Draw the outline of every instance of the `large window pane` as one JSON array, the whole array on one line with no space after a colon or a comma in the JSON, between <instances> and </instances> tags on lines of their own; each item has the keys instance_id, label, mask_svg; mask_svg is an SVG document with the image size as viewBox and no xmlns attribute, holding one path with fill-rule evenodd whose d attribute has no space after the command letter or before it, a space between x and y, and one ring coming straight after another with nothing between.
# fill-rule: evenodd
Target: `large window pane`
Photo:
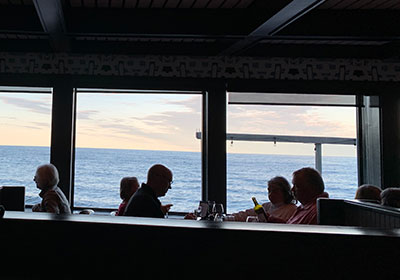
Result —
<instances>
[{"instance_id":1,"label":"large window pane","mask_svg":"<svg viewBox=\"0 0 400 280\"><path fill-rule=\"evenodd\" d=\"M50 144L51 114L51 107L52 97L50 88L30 88L0 87L0 186L26 186L26 204L32 204L40 202L39 191L33 181L33 177L37 166L49 162Z\"/></svg>"},{"instance_id":2,"label":"large window pane","mask_svg":"<svg viewBox=\"0 0 400 280\"><path fill-rule=\"evenodd\" d=\"M201 94L182 93L178 94L164 93L134 93L127 91L109 91L78 89L76 144L75 179L75 206L110 208L117 208L121 201L119 197L119 184L122 177L129 176L136 176L140 182L145 182L147 171L153 164L160 163L165 165L171 169L174 175L174 182L170 191L160 200L165 204L170 203L174 204L170 211L190 211L196 208L201 197L201 142L195 138L195 132L201 128Z\"/></svg>"},{"instance_id":3,"label":"large window pane","mask_svg":"<svg viewBox=\"0 0 400 280\"><path fill-rule=\"evenodd\" d=\"M268 201L267 192L267 181L275 176L284 176L291 182L293 171L303 167L315 167L315 144L292 143L249 141L234 141L227 141L228 161L228 187L227 200L229 212L233 212L252 207L251 196L256 196L262 202ZM243 134L304 136L327 137L356 138L356 107L310 106L246 105L228 105L228 133ZM354 198L358 180L357 175L356 145L322 144L322 175L324 179L327 191L332 198L345 198L350 199Z\"/></svg>"}]
</instances>

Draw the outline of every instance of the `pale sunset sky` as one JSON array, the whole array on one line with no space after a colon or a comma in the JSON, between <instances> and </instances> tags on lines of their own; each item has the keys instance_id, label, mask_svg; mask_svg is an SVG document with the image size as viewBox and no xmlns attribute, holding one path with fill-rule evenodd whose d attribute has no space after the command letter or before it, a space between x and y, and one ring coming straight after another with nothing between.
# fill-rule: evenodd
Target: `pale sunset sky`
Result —
<instances>
[{"instance_id":1,"label":"pale sunset sky","mask_svg":"<svg viewBox=\"0 0 400 280\"><path fill-rule=\"evenodd\" d=\"M138 94L104 93L78 93L77 102L77 147L186 151L201 152L200 140L195 139L195 133L201 129L201 95L191 94ZM254 105L228 105L228 133L244 133L307 136L356 137L356 109L351 107L274 106ZM0 92L0 145L50 146L51 111L51 94L23 93L14 93ZM232 144L227 142L228 152L239 153L314 155L314 144L303 144L244 142L236 141ZM356 147L339 145L323 145L323 155L356 156Z\"/></svg>"}]
</instances>

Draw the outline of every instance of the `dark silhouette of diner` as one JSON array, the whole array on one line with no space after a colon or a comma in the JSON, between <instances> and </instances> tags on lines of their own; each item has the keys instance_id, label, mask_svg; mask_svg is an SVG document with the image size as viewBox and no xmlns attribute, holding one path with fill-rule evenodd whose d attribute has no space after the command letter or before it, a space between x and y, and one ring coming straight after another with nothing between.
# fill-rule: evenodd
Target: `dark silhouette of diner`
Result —
<instances>
[{"instance_id":1,"label":"dark silhouette of diner","mask_svg":"<svg viewBox=\"0 0 400 280\"><path fill-rule=\"evenodd\" d=\"M381 201L382 205L387 206L398 208L400 208L400 188L390 187L391 188L387 188L381 192Z\"/></svg>"},{"instance_id":2,"label":"dark silhouette of diner","mask_svg":"<svg viewBox=\"0 0 400 280\"><path fill-rule=\"evenodd\" d=\"M363 202L367 202L380 204L381 202L381 195L382 189L374 185L368 184L364 184L360 186L359 186L357 190L355 195L355 199Z\"/></svg>"},{"instance_id":3,"label":"dark silhouette of diner","mask_svg":"<svg viewBox=\"0 0 400 280\"><path fill-rule=\"evenodd\" d=\"M140 188L136 192L130 199L124 213L124 216L149 217L156 218L163 218L173 204L162 205L158 198L166 195L166 194L171 187L173 180L173 175L170 169L163 165L159 164L155 164L148 170L147 177L147 182L142 184Z\"/></svg>"}]
</instances>

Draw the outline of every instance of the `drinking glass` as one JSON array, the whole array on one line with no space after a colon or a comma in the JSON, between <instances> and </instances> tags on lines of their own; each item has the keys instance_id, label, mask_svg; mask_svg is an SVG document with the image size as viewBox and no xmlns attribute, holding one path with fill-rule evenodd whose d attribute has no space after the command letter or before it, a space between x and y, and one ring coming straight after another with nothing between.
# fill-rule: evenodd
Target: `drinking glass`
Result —
<instances>
[{"instance_id":1,"label":"drinking glass","mask_svg":"<svg viewBox=\"0 0 400 280\"><path fill-rule=\"evenodd\" d=\"M200 204L197 209L194 210L194 214L197 220L202 218L202 208L203 208Z\"/></svg>"},{"instance_id":2,"label":"drinking glass","mask_svg":"<svg viewBox=\"0 0 400 280\"><path fill-rule=\"evenodd\" d=\"M223 221L224 211L224 209L223 204L219 203L215 203L213 207L213 211L211 212L213 212L215 216L214 220L217 221Z\"/></svg>"},{"instance_id":3,"label":"drinking glass","mask_svg":"<svg viewBox=\"0 0 400 280\"><path fill-rule=\"evenodd\" d=\"M215 203L213 207L213 213L217 214L218 215L222 215L224 211L224 209L223 204L219 203Z\"/></svg>"},{"instance_id":4,"label":"drinking glass","mask_svg":"<svg viewBox=\"0 0 400 280\"><path fill-rule=\"evenodd\" d=\"M248 216L246 220L246 222L259 222L259 220L257 216Z\"/></svg>"}]
</instances>

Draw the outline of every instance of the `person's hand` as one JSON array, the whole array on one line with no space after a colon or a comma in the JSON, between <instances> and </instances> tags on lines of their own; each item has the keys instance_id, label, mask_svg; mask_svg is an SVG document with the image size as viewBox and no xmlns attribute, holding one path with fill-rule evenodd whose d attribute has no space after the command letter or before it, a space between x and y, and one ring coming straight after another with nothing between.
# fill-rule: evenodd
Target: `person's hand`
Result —
<instances>
[{"instance_id":1,"label":"person's hand","mask_svg":"<svg viewBox=\"0 0 400 280\"><path fill-rule=\"evenodd\" d=\"M189 213L185 215L184 218L185 219L196 220L197 218L195 214L193 213Z\"/></svg>"},{"instance_id":2,"label":"person's hand","mask_svg":"<svg viewBox=\"0 0 400 280\"><path fill-rule=\"evenodd\" d=\"M168 212L169 212L170 208L174 205L172 204L165 204L167 205L162 205L160 206L161 210L162 211L164 215Z\"/></svg>"},{"instance_id":3,"label":"person's hand","mask_svg":"<svg viewBox=\"0 0 400 280\"><path fill-rule=\"evenodd\" d=\"M33 205L32 208L32 212L42 212L42 206L41 208L40 203Z\"/></svg>"}]
</instances>

